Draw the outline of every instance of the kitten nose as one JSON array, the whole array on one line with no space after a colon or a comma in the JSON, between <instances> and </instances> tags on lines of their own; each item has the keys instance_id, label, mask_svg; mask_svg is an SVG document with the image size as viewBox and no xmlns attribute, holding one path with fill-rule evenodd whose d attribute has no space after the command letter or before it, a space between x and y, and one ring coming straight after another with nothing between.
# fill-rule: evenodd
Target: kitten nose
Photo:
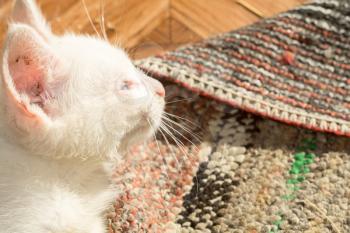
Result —
<instances>
[{"instance_id":1,"label":"kitten nose","mask_svg":"<svg viewBox=\"0 0 350 233\"><path fill-rule=\"evenodd\" d=\"M161 84L161 88L160 88L156 90L156 94L161 97L165 97L165 90L163 86Z\"/></svg>"},{"instance_id":2,"label":"kitten nose","mask_svg":"<svg viewBox=\"0 0 350 233\"><path fill-rule=\"evenodd\" d=\"M158 80L151 78L149 78L150 82L151 85L156 94L161 97L165 97L165 90L163 86Z\"/></svg>"}]
</instances>

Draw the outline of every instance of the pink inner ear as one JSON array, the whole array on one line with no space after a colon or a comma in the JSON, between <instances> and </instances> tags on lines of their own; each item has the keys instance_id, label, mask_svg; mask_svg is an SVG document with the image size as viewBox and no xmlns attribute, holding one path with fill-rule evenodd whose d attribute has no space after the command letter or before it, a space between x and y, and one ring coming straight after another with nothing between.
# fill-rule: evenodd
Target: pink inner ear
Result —
<instances>
[{"instance_id":1,"label":"pink inner ear","mask_svg":"<svg viewBox=\"0 0 350 233\"><path fill-rule=\"evenodd\" d=\"M31 104L37 104L43 108L44 102L44 90L43 75L39 68L40 66L33 59L28 56L17 56L14 61L10 61L10 70L13 81L17 92L22 95L26 95L29 99Z\"/></svg>"}]
</instances>

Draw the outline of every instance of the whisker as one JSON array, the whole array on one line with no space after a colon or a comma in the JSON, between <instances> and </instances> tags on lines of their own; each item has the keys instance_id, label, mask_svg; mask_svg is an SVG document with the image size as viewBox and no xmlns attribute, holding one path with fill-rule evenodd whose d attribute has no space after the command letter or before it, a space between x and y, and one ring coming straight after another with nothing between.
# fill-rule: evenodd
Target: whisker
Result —
<instances>
[{"instance_id":1,"label":"whisker","mask_svg":"<svg viewBox=\"0 0 350 233\"><path fill-rule=\"evenodd\" d=\"M193 126L198 127L200 128L201 127L197 124L183 117L176 115L166 112L163 113L170 117L174 117L174 118L183 120L187 122Z\"/></svg>"},{"instance_id":2,"label":"whisker","mask_svg":"<svg viewBox=\"0 0 350 233\"><path fill-rule=\"evenodd\" d=\"M155 142L158 148L159 154L161 157L162 155L158 141L156 137L155 133L151 134L153 135ZM150 126L153 130L154 133L155 131L151 123L147 117L146 119L147 121ZM165 174L169 180L169 177L167 173L168 172L165 172ZM165 164L167 163L165 162L164 162ZM165 170L166 171L166 168Z\"/></svg>"},{"instance_id":3,"label":"whisker","mask_svg":"<svg viewBox=\"0 0 350 233\"><path fill-rule=\"evenodd\" d=\"M99 37L101 38L101 36L94 24L92 20L86 4L85 1L86 0L81 0L84 8L84 10L93 29L98 36Z\"/></svg>"},{"instance_id":4,"label":"whisker","mask_svg":"<svg viewBox=\"0 0 350 233\"><path fill-rule=\"evenodd\" d=\"M191 98L186 98L179 100L171 101L166 103L166 105L175 103L189 100L193 100L192 96Z\"/></svg>"},{"instance_id":5,"label":"whisker","mask_svg":"<svg viewBox=\"0 0 350 233\"><path fill-rule=\"evenodd\" d=\"M170 133L166 126L162 125L159 127L163 129L163 130L167 130L168 132L169 136L171 136L177 145L184 154L187 160L188 159L189 161L189 156L187 152L185 151L184 150L182 146L180 146L178 141L177 141L175 136ZM195 175L197 191L196 196L198 196L199 190L198 191L199 183L198 179Z\"/></svg>"},{"instance_id":6,"label":"whisker","mask_svg":"<svg viewBox=\"0 0 350 233\"><path fill-rule=\"evenodd\" d=\"M184 154L187 159L188 159L188 153L183 149L187 147L173 135L167 127L166 125L162 124L161 124L160 128L164 130L173 140L179 148Z\"/></svg>"},{"instance_id":7,"label":"whisker","mask_svg":"<svg viewBox=\"0 0 350 233\"><path fill-rule=\"evenodd\" d=\"M181 167L179 162L177 158L175 153L174 152L174 151L169 142L167 138L163 132L162 133L162 129L160 126L159 131L166 142L170 150L172 155L176 162L179 169Z\"/></svg>"},{"instance_id":8,"label":"whisker","mask_svg":"<svg viewBox=\"0 0 350 233\"><path fill-rule=\"evenodd\" d=\"M175 159L175 160L177 163L178 168L181 168L181 166L177 158L172 149L168 140L162 131L163 129L165 132L166 128L164 125L161 125L159 128L159 132L161 133L163 137L166 141L169 146L169 147L173 154L173 156ZM180 146L175 137L168 131L168 135L172 138L181 151L184 153L185 157L185 158L189 160L189 156L187 152L184 150L182 146ZM198 183L198 179L199 178L195 177L197 185L197 190L199 186ZM182 169L180 170L180 174L181 176L183 172ZM198 195L198 190L197 193L196 195Z\"/></svg>"},{"instance_id":9,"label":"whisker","mask_svg":"<svg viewBox=\"0 0 350 233\"><path fill-rule=\"evenodd\" d=\"M194 149L198 149L198 148L192 141L182 134L177 130L173 127L165 122L162 123L165 125L176 132L178 134L184 139L190 143L196 148Z\"/></svg>"},{"instance_id":10,"label":"whisker","mask_svg":"<svg viewBox=\"0 0 350 233\"><path fill-rule=\"evenodd\" d=\"M100 0L100 26L102 33L103 36L106 41L108 41L108 37L106 32L105 23L105 17L104 6L105 8L104 0Z\"/></svg>"},{"instance_id":11,"label":"whisker","mask_svg":"<svg viewBox=\"0 0 350 233\"><path fill-rule=\"evenodd\" d=\"M201 141L200 136L197 134L193 132L191 132L189 128L184 125L181 124L175 121L165 117L164 117L161 119L166 120L171 123L176 125L177 126L181 129L190 134L194 139L200 143Z\"/></svg>"},{"instance_id":12,"label":"whisker","mask_svg":"<svg viewBox=\"0 0 350 233\"><path fill-rule=\"evenodd\" d=\"M171 134L165 125L164 124L160 126L160 128L168 131L169 136L171 136L174 141L180 149L184 154L187 159L189 159L188 153L186 152L182 149L183 147L178 144L181 143L184 147L184 144L177 140L175 136ZM199 190L199 181L197 176L194 176L197 186L196 184L197 189L196 196L198 196ZM164 123L163 121L162 123ZM196 146L195 147L196 149ZM198 151L198 148L197 149Z\"/></svg>"}]
</instances>

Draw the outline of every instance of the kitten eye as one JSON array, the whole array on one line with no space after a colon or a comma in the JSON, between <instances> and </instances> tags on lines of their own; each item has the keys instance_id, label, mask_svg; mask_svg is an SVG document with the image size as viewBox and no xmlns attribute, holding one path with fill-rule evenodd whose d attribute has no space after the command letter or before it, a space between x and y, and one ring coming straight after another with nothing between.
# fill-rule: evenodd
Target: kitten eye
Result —
<instances>
[{"instance_id":1,"label":"kitten eye","mask_svg":"<svg viewBox=\"0 0 350 233\"><path fill-rule=\"evenodd\" d=\"M127 83L123 83L120 89L121 90L129 90L130 88L130 87Z\"/></svg>"},{"instance_id":2,"label":"kitten eye","mask_svg":"<svg viewBox=\"0 0 350 233\"><path fill-rule=\"evenodd\" d=\"M117 93L120 97L124 97L130 99L135 99L144 98L148 96L147 88L143 84L142 82L137 80L128 79L126 80L122 80L118 83L117 88Z\"/></svg>"},{"instance_id":3,"label":"kitten eye","mask_svg":"<svg viewBox=\"0 0 350 233\"><path fill-rule=\"evenodd\" d=\"M124 80L121 85L120 88L120 90L129 90L138 85L134 82L130 80Z\"/></svg>"}]
</instances>

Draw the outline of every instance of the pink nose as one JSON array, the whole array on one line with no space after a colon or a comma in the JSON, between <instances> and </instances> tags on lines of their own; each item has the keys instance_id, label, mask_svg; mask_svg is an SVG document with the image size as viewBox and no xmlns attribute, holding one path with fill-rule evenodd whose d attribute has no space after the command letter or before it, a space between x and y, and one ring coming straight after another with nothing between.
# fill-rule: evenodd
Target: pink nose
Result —
<instances>
[{"instance_id":1,"label":"pink nose","mask_svg":"<svg viewBox=\"0 0 350 233\"><path fill-rule=\"evenodd\" d=\"M165 97L165 90L163 86L158 80L151 78L149 78L150 83L153 89L157 95L161 97Z\"/></svg>"},{"instance_id":2,"label":"pink nose","mask_svg":"<svg viewBox=\"0 0 350 233\"><path fill-rule=\"evenodd\" d=\"M163 86L161 86L161 88L157 90L156 89L156 94L160 96L161 97L165 97L165 90Z\"/></svg>"}]
</instances>

